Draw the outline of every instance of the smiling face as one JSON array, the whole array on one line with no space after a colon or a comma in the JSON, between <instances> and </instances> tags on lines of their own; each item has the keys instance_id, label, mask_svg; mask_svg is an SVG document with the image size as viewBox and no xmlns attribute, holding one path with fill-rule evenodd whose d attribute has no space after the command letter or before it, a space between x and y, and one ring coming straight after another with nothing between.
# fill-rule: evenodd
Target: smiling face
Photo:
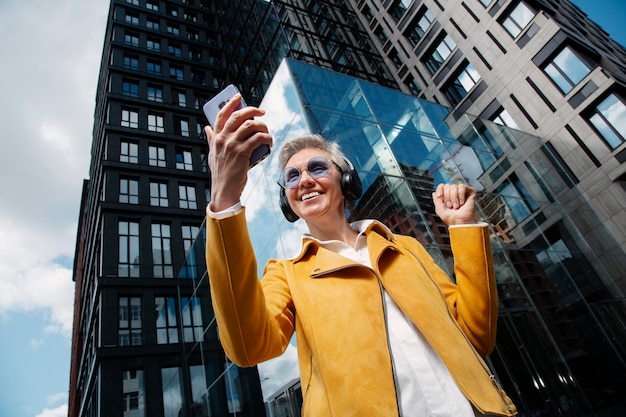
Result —
<instances>
[{"instance_id":1,"label":"smiling face","mask_svg":"<svg viewBox=\"0 0 626 417\"><path fill-rule=\"evenodd\" d=\"M307 222L322 222L326 223L337 221L345 222L344 205L344 198L341 190L340 181L341 174L336 165L331 163L327 174L318 178L312 178L307 169L307 165L310 159L317 156L322 156L330 161L331 157L327 152L314 148L308 148L295 153L287 162L286 167L294 167L300 171L300 181L295 187L285 190L290 206L296 214Z\"/></svg>"}]
</instances>

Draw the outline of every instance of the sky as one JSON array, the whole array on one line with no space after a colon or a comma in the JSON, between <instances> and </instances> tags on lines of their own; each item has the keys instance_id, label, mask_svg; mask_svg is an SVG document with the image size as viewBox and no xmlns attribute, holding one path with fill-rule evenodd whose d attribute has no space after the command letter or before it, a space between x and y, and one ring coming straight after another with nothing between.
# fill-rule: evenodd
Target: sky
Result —
<instances>
[{"instance_id":1,"label":"sky","mask_svg":"<svg viewBox=\"0 0 626 417\"><path fill-rule=\"evenodd\" d=\"M0 415L15 417L65 417L67 413L73 298L72 267L82 183L88 175L95 95L109 0L0 0L0 124L2 128L0 158L0 341L0 380L3 388L0 392ZM622 45L626 45L626 33L620 25L626 16L626 3L622 0L574 0L576 4ZM261 368L262 380L293 368L294 353L290 350L288 362Z\"/></svg>"}]
</instances>

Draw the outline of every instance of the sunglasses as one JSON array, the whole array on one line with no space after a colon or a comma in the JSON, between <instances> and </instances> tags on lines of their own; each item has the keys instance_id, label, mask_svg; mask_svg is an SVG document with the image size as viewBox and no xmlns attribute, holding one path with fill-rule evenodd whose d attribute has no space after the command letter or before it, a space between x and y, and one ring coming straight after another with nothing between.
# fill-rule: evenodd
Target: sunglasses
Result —
<instances>
[{"instance_id":1,"label":"sunglasses","mask_svg":"<svg viewBox=\"0 0 626 417\"><path fill-rule=\"evenodd\" d=\"M284 189L290 189L295 188L299 185L301 178L301 171L305 169L313 179L317 179L326 176L330 169L331 164L337 164L321 156L315 156L307 162L306 168L300 169L293 167L288 167L284 169L277 183ZM338 165L337 168L341 171Z\"/></svg>"}]
</instances>

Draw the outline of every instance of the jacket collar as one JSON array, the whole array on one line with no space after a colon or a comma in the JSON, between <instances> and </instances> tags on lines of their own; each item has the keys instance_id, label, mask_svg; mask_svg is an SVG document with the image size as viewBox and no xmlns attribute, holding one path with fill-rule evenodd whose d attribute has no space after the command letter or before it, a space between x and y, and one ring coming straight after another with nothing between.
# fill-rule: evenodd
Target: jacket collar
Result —
<instances>
[{"instance_id":1,"label":"jacket collar","mask_svg":"<svg viewBox=\"0 0 626 417\"><path fill-rule=\"evenodd\" d=\"M354 222L350 224L352 228L361 234L365 234L367 237L369 246L372 240L370 235L374 234L378 237L382 237L387 243L394 241L395 237L389 228L379 221L371 219L367 219ZM318 239L308 234L304 234L302 237L300 250L296 256L289 259L295 263L298 262L310 251L314 251L320 248L322 242ZM378 241L381 239L375 239Z\"/></svg>"}]
</instances>

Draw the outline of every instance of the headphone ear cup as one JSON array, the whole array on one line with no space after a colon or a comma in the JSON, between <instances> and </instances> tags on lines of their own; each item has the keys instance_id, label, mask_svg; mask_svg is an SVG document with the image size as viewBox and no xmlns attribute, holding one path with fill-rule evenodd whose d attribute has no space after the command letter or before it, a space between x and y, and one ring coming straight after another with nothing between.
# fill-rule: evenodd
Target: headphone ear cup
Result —
<instances>
[{"instance_id":1,"label":"headphone ear cup","mask_svg":"<svg viewBox=\"0 0 626 417\"><path fill-rule=\"evenodd\" d=\"M282 212L287 220L292 223L298 220L299 216L294 212L290 206L284 189L281 188L280 192L279 203Z\"/></svg>"},{"instance_id":2,"label":"headphone ear cup","mask_svg":"<svg viewBox=\"0 0 626 417\"><path fill-rule=\"evenodd\" d=\"M341 185L343 196L349 201L354 201L361 197L362 193L362 183L360 179L356 170L353 169L349 171L342 174Z\"/></svg>"}]
</instances>

